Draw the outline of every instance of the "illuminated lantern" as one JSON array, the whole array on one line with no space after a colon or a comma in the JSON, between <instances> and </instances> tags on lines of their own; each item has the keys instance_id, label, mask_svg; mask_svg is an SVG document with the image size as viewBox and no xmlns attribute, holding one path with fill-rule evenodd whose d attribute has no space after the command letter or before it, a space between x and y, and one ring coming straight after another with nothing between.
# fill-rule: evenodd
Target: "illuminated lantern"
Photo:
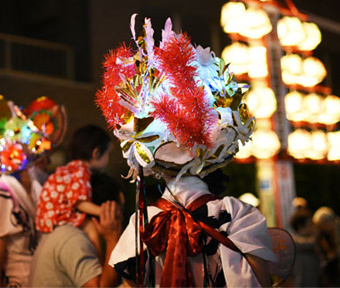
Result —
<instances>
[{"instance_id":1,"label":"illuminated lantern","mask_svg":"<svg viewBox=\"0 0 340 288\"><path fill-rule=\"evenodd\" d=\"M239 151L236 153L235 158L240 159L245 159L249 158L252 154L252 141L249 141L244 144L246 145L243 145L240 141L239 144Z\"/></svg>"},{"instance_id":2,"label":"illuminated lantern","mask_svg":"<svg viewBox=\"0 0 340 288\"><path fill-rule=\"evenodd\" d=\"M340 131L336 132L328 132L327 135L328 140L330 147L330 148L328 152L327 158L329 161L333 161L340 160Z\"/></svg>"},{"instance_id":3,"label":"illuminated lantern","mask_svg":"<svg viewBox=\"0 0 340 288\"><path fill-rule=\"evenodd\" d=\"M299 50L304 51L311 51L315 49L320 43L322 38L321 33L317 25L313 23L312 23L305 22L301 24L305 33L305 37L297 46Z\"/></svg>"},{"instance_id":4,"label":"illuminated lantern","mask_svg":"<svg viewBox=\"0 0 340 288\"><path fill-rule=\"evenodd\" d=\"M319 115L321 111L323 103L323 98L319 95L315 93L312 93L307 95L303 98L302 109L303 113L304 111L304 119L301 120L308 122L313 123L317 123L319 119Z\"/></svg>"},{"instance_id":5,"label":"illuminated lantern","mask_svg":"<svg viewBox=\"0 0 340 288\"><path fill-rule=\"evenodd\" d=\"M261 159L267 159L272 157L277 154L281 146L280 141L276 133L273 131L269 129L259 129L255 131L254 132L252 137L253 141L252 152L255 157Z\"/></svg>"},{"instance_id":6,"label":"illuminated lantern","mask_svg":"<svg viewBox=\"0 0 340 288\"><path fill-rule=\"evenodd\" d=\"M272 30L272 26L269 18L267 14L264 10L253 7L251 7L246 10L245 17L243 18L239 18L238 21L240 22L244 22L241 29L240 34L248 38L254 39L258 39L261 38L266 35Z\"/></svg>"},{"instance_id":7,"label":"illuminated lantern","mask_svg":"<svg viewBox=\"0 0 340 288\"><path fill-rule=\"evenodd\" d=\"M302 106L304 95L301 93L297 91L292 91L285 96L285 105L286 115L288 120L297 122L301 121L305 118L304 114L305 114L303 110L302 111Z\"/></svg>"},{"instance_id":8,"label":"illuminated lantern","mask_svg":"<svg viewBox=\"0 0 340 288\"><path fill-rule=\"evenodd\" d=\"M274 112L275 112L277 107L277 103L275 95L272 89L268 87L254 87L256 88L252 89L248 92L244 98L244 102L248 105L249 109L253 115L257 118L270 118Z\"/></svg>"},{"instance_id":9,"label":"illuminated lantern","mask_svg":"<svg viewBox=\"0 0 340 288\"><path fill-rule=\"evenodd\" d=\"M281 60L282 79L284 83L288 85L297 84L303 72L303 63L302 59L299 55L295 54L289 54L282 57Z\"/></svg>"},{"instance_id":10,"label":"illuminated lantern","mask_svg":"<svg viewBox=\"0 0 340 288\"><path fill-rule=\"evenodd\" d=\"M319 122L328 125L334 124L340 121L340 98L336 96L332 95L329 95L324 99L323 104L323 109L319 116Z\"/></svg>"},{"instance_id":11,"label":"illuminated lantern","mask_svg":"<svg viewBox=\"0 0 340 288\"><path fill-rule=\"evenodd\" d=\"M278 37L282 46L295 46L299 44L301 40L305 38L305 32L302 25L301 20L295 17L287 17L289 16L281 18L278 22L277 27L277 29Z\"/></svg>"},{"instance_id":12,"label":"illuminated lantern","mask_svg":"<svg viewBox=\"0 0 340 288\"><path fill-rule=\"evenodd\" d=\"M236 42L231 45L226 47L225 47L222 53L222 57L226 62L227 63L231 62L230 66L232 71L236 74L243 74L248 72L249 65L250 59L249 50L248 46L239 42Z\"/></svg>"},{"instance_id":13,"label":"illuminated lantern","mask_svg":"<svg viewBox=\"0 0 340 288\"><path fill-rule=\"evenodd\" d=\"M299 84L306 87L311 87L323 81L327 74L325 67L322 62L318 59L314 57L309 57L303 60L303 74L300 78L299 80Z\"/></svg>"},{"instance_id":14,"label":"illuminated lantern","mask_svg":"<svg viewBox=\"0 0 340 288\"><path fill-rule=\"evenodd\" d=\"M311 159L314 160L319 160L325 158L327 154L328 150L328 142L326 133L320 130L316 130L311 133L311 145L310 149L306 150L306 156Z\"/></svg>"},{"instance_id":15,"label":"illuminated lantern","mask_svg":"<svg viewBox=\"0 0 340 288\"><path fill-rule=\"evenodd\" d=\"M312 145L312 143L311 134L307 131L303 129L298 129L288 135L288 150L287 150L290 155L297 159L302 159L306 158L306 151L311 149Z\"/></svg>"},{"instance_id":16,"label":"illuminated lantern","mask_svg":"<svg viewBox=\"0 0 340 288\"><path fill-rule=\"evenodd\" d=\"M267 54L267 49L263 46L254 46L256 47L251 47L249 48L250 58L250 62L248 70L248 73L249 77L254 78L262 78L267 76L268 75Z\"/></svg>"},{"instance_id":17,"label":"illuminated lantern","mask_svg":"<svg viewBox=\"0 0 340 288\"><path fill-rule=\"evenodd\" d=\"M238 198L242 201L251 205L255 207L259 206L260 202L258 198L253 195L255 194L249 193L245 193L243 194Z\"/></svg>"},{"instance_id":18,"label":"illuminated lantern","mask_svg":"<svg viewBox=\"0 0 340 288\"><path fill-rule=\"evenodd\" d=\"M244 23L243 19L245 18L246 9L245 5L241 2L228 2L222 6L220 23L225 33L240 33L241 27Z\"/></svg>"}]
</instances>

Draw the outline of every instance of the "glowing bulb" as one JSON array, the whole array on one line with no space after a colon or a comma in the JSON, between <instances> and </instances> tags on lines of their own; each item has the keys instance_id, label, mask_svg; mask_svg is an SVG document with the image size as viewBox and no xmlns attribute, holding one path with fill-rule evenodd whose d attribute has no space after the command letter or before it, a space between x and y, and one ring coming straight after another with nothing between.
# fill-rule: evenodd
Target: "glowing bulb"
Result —
<instances>
[{"instance_id":1,"label":"glowing bulb","mask_svg":"<svg viewBox=\"0 0 340 288\"><path fill-rule=\"evenodd\" d=\"M242 25L243 25L244 21L241 20L244 19L245 15L246 9L245 5L241 2L228 2L222 6L221 13L220 23L223 28L224 32L229 33L239 33Z\"/></svg>"},{"instance_id":2,"label":"glowing bulb","mask_svg":"<svg viewBox=\"0 0 340 288\"><path fill-rule=\"evenodd\" d=\"M302 159L306 158L306 151L311 149L312 142L311 140L311 136L309 132L303 129L298 129L288 135L288 153L295 158L300 159Z\"/></svg>"},{"instance_id":3,"label":"glowing bulb","mask_svg":"<svg viewBox=\"0 0 340 288\"><path fill-rule=\"evenodd\" d=\"M257 46L255 47L250 47L249 49L250 61L249 65L248 72L249 77L254 78L260 78L265 77L268 75L267 54L267 50L265 47L261 46Z\"/></svg>"},{"instance_id":4,"label":"glowing bulb","mask_svg":"<svg viewBox=\"0 0 340 288\"><path fill-rule=\"evenodd\" d=\"M268 87L255 87L255 88L251 90L247 93L245 97L244 102L248 105L249 109L256 118L270 118L276 110L277 106L277 103L275 95L272 89Z\"/></svg>"},{"instance_id":5,"label":"glowing bulb","mask_svg":"<svg viewBox=\"0 0 340 288\"><path fill-rule=\"evenodd\" d=\"M300 50L305 51L311 51L315 49L320 43L322 38L321 33L317 25L313 23L304 22L303 24L302 22L302 27L305 33L305 37L297 46Z\"/></svg>"},{"instance_id":6,"label":"glowing bulb","mask_svg":"<svg viewBox=\"0 0 340 288\"><path fill-rule=\"evenodd\" d=\"M248 38L254 39L258 39L263 37L263 36L268 34L272 30L272 26L269 18L267 14L264 10L252 7L251 7L246 10L245 16L243 19L239 18L239 22L244 22L244 23L241 28L240 34Z\"/></svg>"},{"instance_id":7,"label":"glowing bulb","mask_svg":"<svg viewBox=\"0 0 340 288\"><path fill-rule=\"evenodd\" d=\"M237 42L236 42L231 45L224 48L222 52L222 57L226 63L231 63L230 65L230 69L236 74L243 74L248 72L250 59L249 50L248 46L244 44Z\"/></svg>"},{"instance_id":8,"label":"glowing bulb","mask_svg":"<svg viewBox=\"0 0 340 288\"><path fill-rule=\"evenodd\" d=\"M277 31L280 42L282 46L296 46L301 40L305 38L305 32L302 25L301 20L295 17L282 17L278 22L277 27Z\"/></svg>"},{"instance_id":9,"label":"glowing bulb","mask_svg":"<svg viewBox=\"0 0 340 288\"><path fill-rule=\"evenodd\" d=\"M297 91L292 91L285 96L285 107L287 119L289 120L298 122L303 120L304 118L304 114L302 108L303 98L303 94Z\"/></svg>"},{"instance_id":10,"label":"glowing bulb","mask_svg":"<svg viewBox=\"0 0 340 288\"><path fill-rule=\"evenodd\" d=\"M279 150L281 146L280 141L276 133L273 131L269 129L258 129L260 130L256 130L253 134L253 143L252 152L255 157L261 159L267 159L273 157Z\"/></svg>"}]
</instances>

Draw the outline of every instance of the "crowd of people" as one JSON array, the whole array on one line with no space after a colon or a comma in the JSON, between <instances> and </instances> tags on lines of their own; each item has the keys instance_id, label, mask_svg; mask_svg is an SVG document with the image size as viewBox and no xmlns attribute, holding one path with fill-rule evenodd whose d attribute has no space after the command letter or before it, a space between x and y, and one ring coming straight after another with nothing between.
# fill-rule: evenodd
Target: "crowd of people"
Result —
<instances>
[{"instance_id":1,"label":"crowd of people","mask_svg":"<svg viewBox=\"0 0 340 288\"><path fill-rule=\"evenodd\" d=\"M64 166L59 167L49 176L46 171L48 157L42 157L24 169L10 175L3 174L0 178L0 251L1 287L115 287L124 281L125 285L136 286L135 252L131 247L135 244L133 218L122 236L122 218L124 206L124 196L113 178L104 173L112 146L110 138L106 131L96 125L87 125L76 130L70 141L69 149L71 161ZM323 206L313 214L308 207L305 199L298 197L292 202L295 209L290 222L290 231L296 246L296 257L292 275L283 286L288 285L296 287L333 287L339 285L339 259L338 218L332 209ZM178 188L171 180L166 186L163 196L169 194L165 198L178 189L182 192L195 186L195 193L199 195L206 189L214 192L217 196L225 190L222 179L227 177L219 169L204 178L205 183L196 178L185 177ZM230 214L234 222L243 222L245 214L253 214L254 220L251 226L261 222L258 217L262 217L252 205L245 205L231 199L229 211L236 210ZM202 221L217 208L205 204L206 209L211 209L205 212L200 211L196 216ZM150 205L156 205L161 195L155 185L152 189L157 195ZM215 284L222 286L226 284L222 276L215 275ZM215 257L216 251L211 250L206 257ZM253 264L252 269L262 269L262 276L264 267ZM149 211L151 217L158 212L157 208ZM269 286L268 282L262 279L261 286ZM229 235L233 235L233 229L229 228ZM219 213L225 213L219 205ZM187 201L184 197L181 202ZM240 213L243 208L246 212ZM120 242L116 248L119 238Z\"/></svg>"},{"instance_id":2,"label":"crowd of people","mask_svg":"<svg viewBox=\"0 0 340 288\"><path fill-rule=\"evenodd\" d=\"M296 248L296 254L293 272L288 282L290 286L299 287L340 287L340 257L339 251L340 247L339 228L340 223L337 214L329 207L323 206L317 209L314 213L309 209L306 198L296 197L292 203L295 208L295 212L291 215L290 224L290 232L294 240Z\"/></svg>"},{"instance_id":3,"label":"crowd of people","mask_svg":"<svg viewBox=\"0 0 340 288\"><path fill-rule=\"evenodd\" d=\"M136 182L136 211L123 231L122 225L124 198L118 186L102 171L107 167L112 146L108 133L98 126L88 125L77 129L70 140L70 160L66 165L58 167L49 175L45 174L46 157L64 133L61 111L55 103L45 98L38 101L25 112L7 102L9 109L0 109L0 119L4 125L0 126L1 145L0 210L0 285L6 287L114 287L118 285L148 287L268 287L273 284L270 271L277 259L267 227L266 219L257 208L233 197L221 197L226 179L220 168L230 162L238 151L240 143L249 141L256 122L245 103L241 103L244 86L239 86L224 60L219 58L208 48L193 45L187 35L174 33L170 18L166 21L160 44L156 48L150 19L145 19L142 36L137 37L134 28L136 15L132 15L130 26L138 50L132 50L131 46L122 45L105 56L103 88L96 93L96 102L119 141L130 170L127 177ZM318 257L303 257L302 252L318 247L323 258L319 259L324 272L316 283L324 286L336 284L338 254L333 227L328 221L334 223L335 218L326 213L317 213L312 217L320 232L315 234L311 226L311 216L306 209L299 209L292 219L293 236L297 245L297 259L293 276L300 286L311 283L312 277L305 277L305 261L316 270ZM162 182L163 188L152 186L153 190L161 189L159 197L146 199L144 176L152 175Z\"/></svg>"},{"instance_id":4,"label":"crowd of people","mask_svg":"<svg viewBox=\"0 0 340 288\"><path fill-rule=\"evenodd\" d=\"M20 171L17 175L1 175L0 180L1 185L0 206L0 251L1 287L113 287L119 283L119 277L112 268L108 266L108 259L121 234L122 228L122 204L121 192L111 177L107 176L103 171L107 165L112 146L110 138L106 131L96 125L88 125L78 129L74 134L70 142L70 154L72 161L62 167L58 167L54 173L44 178L44 183L36 180L37 170L41 175L45 172L39 167L41 160Z\"/></svg>"}]
</instances>

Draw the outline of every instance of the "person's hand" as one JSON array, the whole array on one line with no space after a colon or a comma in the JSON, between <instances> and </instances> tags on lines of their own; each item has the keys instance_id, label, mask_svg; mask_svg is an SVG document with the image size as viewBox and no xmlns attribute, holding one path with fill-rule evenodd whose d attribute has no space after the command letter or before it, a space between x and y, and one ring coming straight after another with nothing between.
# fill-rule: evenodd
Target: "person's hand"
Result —
<instances>
[{"instance_id":1,"label":"person's hand","mask_svg":"<svg viewBox=\"0 0 340 288\"><path fill-rule=\"evenodd\" d=\"M113 201L107 201L101 205L100 221L93 217L93 221L99 234L102 235L105 240L109 240L118 241L122 231L122 215L120 205Z\"/></svg>"}]
</instances>

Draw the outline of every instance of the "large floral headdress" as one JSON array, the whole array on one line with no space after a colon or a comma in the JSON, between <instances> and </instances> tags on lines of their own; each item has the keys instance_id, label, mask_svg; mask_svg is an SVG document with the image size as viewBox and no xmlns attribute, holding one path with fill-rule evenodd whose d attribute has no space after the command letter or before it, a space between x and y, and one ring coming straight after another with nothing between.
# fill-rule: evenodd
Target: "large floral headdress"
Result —
<instances>
[{"instance_id":1,"label":"large floral headdress","mask_svg":"<svg viewBox=\"0 0 340 288\"><path fill-rule=\"evenodd\" d=\"M223 60L219 58L208 48L194 47L186 34L176 34L172 29L172 21L168 19L162 32L162 41L156 47L150 19L145 19L142 35L136 38L134 27L136 13L131 18L131 30L137 49L135 50L130 46L122 45L105 55L103 82L102 89L96 93L96 101L114 134L120 140L123 155L131 169L129 175L136 179L140 165L148 173L181 177L183 175L198 175L202 177L229 162L238 151L239 141L246 142L252 133L255 125L255 119L250 115L246 104L241 103L243 92Z\"/></svg>"},{"instance_id":2,"label":"large floral headdress","mask_svg":"<svg viewBox=\"0 0 340 288\"><path fill-rule=\"evenodd\" d=\"M61 142L66 132L66 113L64 107L58 105L50 99L44 96L35 100L25 109L21 109L11 101L7 101L4 97L0 95L0 174L10 174L23 169L46 153L57 147Z\"/></svg>"}]
</instances>

